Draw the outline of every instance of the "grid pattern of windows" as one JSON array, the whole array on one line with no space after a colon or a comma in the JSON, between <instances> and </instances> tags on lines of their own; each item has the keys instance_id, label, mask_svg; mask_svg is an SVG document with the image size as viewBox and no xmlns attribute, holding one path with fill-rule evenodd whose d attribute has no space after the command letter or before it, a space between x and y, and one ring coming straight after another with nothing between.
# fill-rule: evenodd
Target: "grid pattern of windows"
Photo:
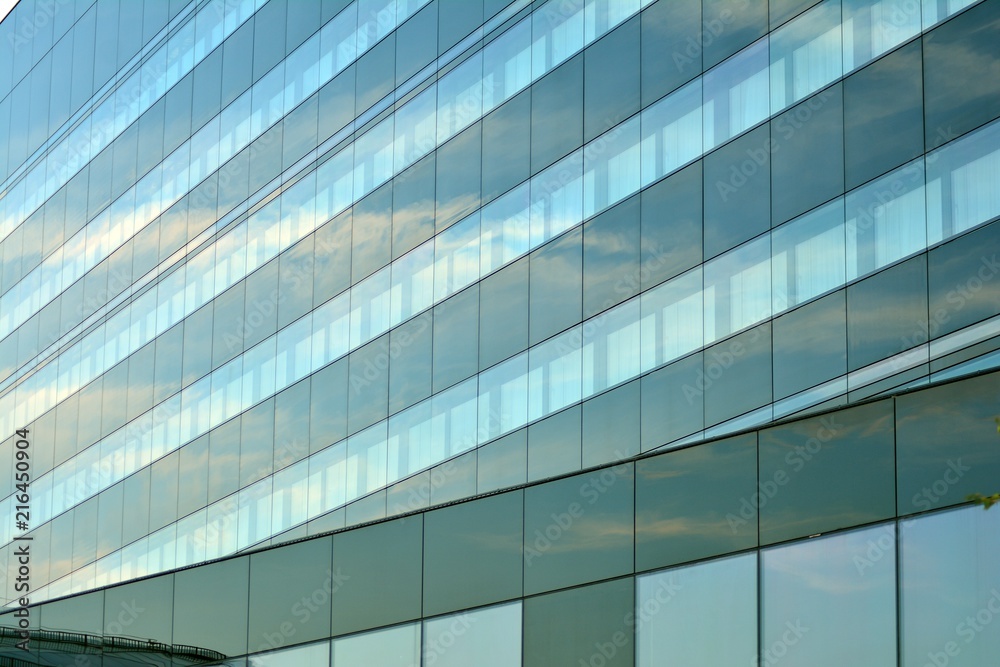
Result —
<instances>
[{"instance_id":1,"label":"grid pattern of windows","mask_svg":"<svg viewBox=\"0 0 1000 667\"><path fill-rule=\"evenodd\" d=\"M1000 68L1000 0L386 0L22 1L0 28L12 56L0 62L0 432L0 514L13 517L18 501L15 428L31 427L33 600L52 599L670 449L682 463L686 445L1000 366L1000 220L1000 78L979 75ZM900 451L875 404L861 408L860 450L840 443L806 472L824 479L869 458L857 497L781 494L756 534L702 535L716 549L691 560L801 537L800 519L822 532L888 520L916 511L880 485ZM588 554L548 559L519 578L490 577L494 593L479 597L478 572L456 573L443 552L427 554L399 576L440 582L399 605L399 615L350 628L353 632L635 573L643 551L637 535L633 558L611 539ZM439 620L306 651L295 664L391 645L417 655L454 621ZM605 513L579 520L591 530L640 512L641 477L633 470L607 495ZM446 523L428 517L416 534L467 543L483 521L457 511ZM0 592L14 601L16 523L0 523ZM546 533L545 513L508 526L499 500L492 535ZM761 430L757 466L785 460L789 436ZM485 664L500 636L470 634L469 654L434 659ZM559 484L527 487L522 501L560 513ZM501 606L480 612L507 630L542 612ZM767 582L767 548L750 598L789 595ZM694 450L736 460L743 451L716 443ZM326 639L330 623L322 616L299 636ZM760 637L782 636L781 622L761 616ZM255 627L253 597L283 594L252 585L248 627ZM218 650L233 655L257 650L245 644ZM361 561L382 546L354 546Z\"/></svg>"}]
</instances>

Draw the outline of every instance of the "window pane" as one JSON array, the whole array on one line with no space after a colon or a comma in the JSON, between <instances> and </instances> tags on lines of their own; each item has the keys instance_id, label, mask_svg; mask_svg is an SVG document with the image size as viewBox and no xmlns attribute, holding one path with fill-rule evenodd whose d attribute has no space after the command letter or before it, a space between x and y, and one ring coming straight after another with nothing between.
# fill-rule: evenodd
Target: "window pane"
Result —
<instances>
[{"instance_id":1,"label":"window pane","mask_svg":"<svg viewBox=\"0 0 1000 667\"><path fill-rule=\"evenodd\" d=\"M771 35L770 45L771 111L776 112L803 98L841 76L842 68L841 23L841 0L832 0L821 4L791 21Z\"/></svg>"},{"instance_id":2,"label":"window pane","mask_svg":"<svg viewBox=\"0 0 1000 667\"><path fill-rule=\"evenodd\" d=\"M382 667L414 667L420 663L421 627L418 623L333 640L333 664L339 667L369 667L376 664Z\"/></svg>"},{"instance_id":3,"label":"window pane","mask_svg":"<svg viewBox=\"0 0 1000 667\"><path fill-rule=\"evenodd\" d=\"M429 620L424 622L424 664L440 667L465 667L469 665L480 667L518 667L521 663L521 602Z\"/></svg>"},{"instance_id":4,"label":"window pane","mask_svg":"<svg viewBox=\"0 0 1000 667\"><path fill-rule=\"evenodd\" d=\"M752 45L704 75L704 147L706 151L722 143L767 118L769 114L768 83L768 40L764 39Z\"/></svg>"}]
</instances>

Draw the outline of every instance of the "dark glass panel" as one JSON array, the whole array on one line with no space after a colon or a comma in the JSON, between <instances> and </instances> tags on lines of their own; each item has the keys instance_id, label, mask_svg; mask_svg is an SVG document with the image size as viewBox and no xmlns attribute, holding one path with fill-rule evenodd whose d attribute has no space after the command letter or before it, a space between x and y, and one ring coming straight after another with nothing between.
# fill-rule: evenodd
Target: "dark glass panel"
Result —
<instances>
[{"instance_id":1,"label":"dark glass panel","mask_svg":"<svg viewBox=\"0 0 1000 667\"><path fill-rule=\"evenodd\" d=\"M478 351L479 285L474 285L443 302L434 308L433 335L434 363L433 386L435 393L475 373L478 367Z\"/></svg>"},{"instance_id":2,"label":"dark glass panel","mask_svg":"<svg viewBox=\"0 0 1000 667\"><path fill-rule=\"evenodd\" d=\"M389 402L389 414L393 414L429 396L431 392L432 378L432 315L426 312L421 315L390 331Z\"/></svg>"},{"instance_id":3,"label":"dark glass panel","mask_svg":"<svg viewBox=\"0 0 1000 667\"><path fill-rule=\"evenodd\" d=\"M657 2L650 5L641 15L641 95L643 107L648 105L702 72L702 47L698 40L701 28L701 0L677 0L673 2Z\"/></svg>"},{"instance_id":4,"label":"dark glass panel","mask_svg":"<svg viewBox=\"0 0 1000 667\"><path fill-rule=\"evenodd\" d=\"M925 35L923 39L924 59L925 136L927 149L935 148L1000 115L1000 78L982 75L997 69L1000 58L996 45L1000 37L1000 6L992 2L985 2L952 19Z\"/></svg>"},{"instance_id":5,"label":"dark glass panel","mask_svg":"<svg viewBox=\"0 0 1000 667\"><path fill-rule=\"evenodd\" d=\"M421 614L422 540L422 516L418 515L338 534L334 537L333 556L333 572L343 583L333 591L332 627L334 636L388 624L419 618Z\"/></svg>"},{"instance_id":6,"label":"dark glass panel","mask_svg":"<svg viewBox=\"0 0 1000 667\"><path fill-rule=\"evenodd\" d=\"M275 412L274 419L274 469L277 470L300 460L310 453L310 430L311 380L306 378L276 395L274 399Z\"/></svg>"},{"instance_id":7,"label":"dark glass panel","mask_svg":"<svg viewBox=\"0 0 1000 667\"><path fill-rule=\"evenodd\" d=\"M635 16L587 48L584 53L584 142L589 141L632 115L640 109L640 21Z\"/></svg>"},{"instance_id":8,"label":"dark glass panel","mask_svg":"<svg viewBox=\"0 0 1000 667\"><path fill-rule=\"evenodd\" d=\"M507 101L483 119L482 175L483 201L489 201L527 179L530 174L530 162L531 140L529 132L531 113L531 93L526 91Z\"/></svg>"},{"instance_id":9,"label":"dark glass panel","mask_svg":"<svg viewBox=\"0 0 1000 667\"><path fill-rule=\"evenodd\" d=\"M436 153L432 153L407 169L393 180L392 241L392 255L394 259L409 251L434 235Z\"/></svg>"},{"instance_id":10,"label":"dark glass panel","mask_svg":"<svg viewBox=\"0 0 1000 667\"><path fill-rule=\"evenodd\" d=\"M100 591L70 598L51 602L33 611L42 613L39 623L41 629L80 633L99 636L103 634L104 602L104 592Z\"/></svg>"},{"instance_id":11,"label":"dark glass panel","mask_svg":"<svg viewBox=\"0 0 1000 667\"><path fill-rule=\"evenodd\" d=\"M847 290L848 353L848 369L852 371L907 349L926 337L927 323L927 258L921 255L850 286Z\"/></svg>"},{"instance_id":12,"label":"dark glass panel","mask_svg":"<svg viewBox=\"0 0 1000 667\"><path fill-rule=\"evenodd\" d=\"M391 225L393 200L392 183L383 186L355 205L353 210L352 257L352 282L357 282L390 262Z\"/></svg>"},{"instance_id":13,"label":"dark glass panel","mask_svg":"<svg viewBox=\"0 0 1000 667\"><path fill-rule=\"evenodd\" d=\"M752 504L756 494L757 443L755 434L748 434L641 460L636 463L636 570L641 571L754 547L757 543L757 510Z\"/></svg>"},{"instance_id":14,"label":"dark glass panel","mask_svg":"<svg viewBox=\"0 0 1000 667\"><path fill-rule=\"evenodd\" d=\"M249 87L252 81L253 46L255 18L251 18L225 40L222 47L223 57L221 84L221 99L220 103L223 108L233 101Z\"/></svg>"},{"instance_id":15,"label":"dark glass panel","mask_svg":"<svg viewBox=\"0 0 1000 667\"><path fill-rule=\"evenodd\" d=\"M352 64L322 87L318 93L318 143L323 142L353 120L356 101L356 65Z\"/></svg>"},{"instance_id":16,"label":"dark glass panel","mask_svg":"<svg viewBox=\"0 0 1000 667\"><path fill-rule=\"evenodd\" d=\"M844 290L840 290L773 320L774 386L775 399L781 399L847 372L846 298Z\"/></svg>"},{"instance_id":17,"label":"dark glass panel","mask_svg":"<svg viewBox=\"0 0 1000 667\"><path fill-rule=\"evenodd\" d=\"M355 111L358 115L369 108L376 102L392 91L395 80L395 34L391 34L369 50L357 60L357 93Z\"/></svg>"},{"instance_id":18,"label":"dark glass panel","mask_svg":"<svg viewBox=\"0 0 1000 667\"><path fill-rule=\"evenodd\" d=\"M997 427L994 421L1000 401L1000 374L994 373L901 396L896 399L897 465L897 506L900 516L962 502L969 493L994 494L1000 466L1000 450L997 446Z\"/></svg>"},{"instance_id":19,"label":"dark glass panel","mask_svg":"<svg viewBox=\"0 0 1000 667\"><path fill-rule=\"evenodd\" d=\"M178 470L177 513L179 517L183 517L207 505L208 480L209 438L206 434L179 449Z\"/></svg>"},{"instance_id":20,"label":"dark glass panel","mask_svg":"<svg viewBox=\"0 0 1000 667\"><path fill-rule=\"evenodd\" d=\"M388 394L389 335L384 335L352 353L349 358L348 433L352 433L377 422L387 416Z\"/></svg>"},{"instance_id":21,"label":"dark glass panel","mask_svg":"<svg viewBox=\"0 0 1000 667\"><path fill-rule=\"evenodd\" d=\"M438 37L437 31L438 23L438 3L430 3L404 22L397 30L396 51L396 68L395 75L396 85L401 84L436 58Z\"/></svg>"},{"instance_id":22,"label":"dark glass panel","mask_svg":"<svg viewBox=\"0 0 1000 667\"><path fill-rule=\"evenodd\" d=\"M348 359L342 359L322 369L311 376L310 409L309 421L310 433L310 452L316 452L341 439L347 435L348 373Z\"/></svg>"},{"instance_id":23,"label":"dark glass panel","mask_svg":"<svg viewBox=\"0 0 1000 667\"><path fill-rule=\"evenodd\" d=\"M229 421L210 432L209 437L208 480L208 491L207 502L211 503L228 495L235 492L239 487L239 479L232 471L239 469L240 455L240 436L241 418L236 418Z\"/></svg>"},{"instance_id":24,"label":"dark glass panel","mask_svg":"<svg viewBox=\"0 0 1000 667\"><path fill-rule=\"evenodd\" d=\"M934 339L994 315L1000 310L1000 264L996 261L1000 253L1000 223L994 223L931 250L928 256L929 308L929 336ZM926 336L914 336L914 343L922 342Z\"/></svg>"},{"instance_id":25,"label":"dark glass panel","mask_svg":"<svg viewBox=\"0 0 1000 667\"><path fill-rule=\"evenodd\" d=\"M640 449L640 381L633 381L589 400L583 404L582 449L582 467L585 468L621 460L638 454Z\"/></svg>"},{"instance_id":26,"label":"dark glass panel","mask_svg":"<svg viewBox=\"0 0 1000 667\"><path fill-rule=\"evenodd\" d=\"M331 618L331 598L333 591L344 582L332 570L332 538L312 540L251 555L250 566L248 644L251 651L267 650L290 644L329 637Z\"/></svg>"},{"instance_id":27,"label":"dark glass panel","mask_svg":"<svg viewBox=\"0 0 1000 667\"><path fill-rule=\"evenodd\" d=\"M894 465L894 437L892 401L881 402L839 411L822 417L803 420L761 431L759 449L759 495L754 498L760 511L760 541L766 544L878 520L894 515L895 505L893 487ZM851 493L843 493L848 486Z\"/></svg>"},{"instance_id":28,"label":"dark glass panel","mask_svg":"<svg viewBox=\"0 0 1000 667\"><path fill-rule=\"evenodd\" d=\"M253 48L252 47L253 79L256 81L284 58L287 9L287 0L276 0L265 4L255 16Z\"/></svg>"},{"instance_id":29,"label":"dark glass panel","mask_svg":"<svg viewBox=\"0 0 1000 667\"><path fill-rule=\"evenodd\" d=\"M641 379L641 450L647 451L704 429L704 392L696 388L697 377L703 372L702 351L659 369Z\"/></svg>"},{"instance_id":30,"label":"dark glass panel","mask_svg":"<svg viewBox=\"0 0 1000 667\"><path fill-rule=\"evenodd\" d=\"M522 561L521 546L523 523L523 492L516 491L461 504L428 513L425 517L424 552L424 616L491 603L517 597L522 594Z\"/></svg>"},{"instance_id":31,"label":"dark glass panel","mask_svg":"<svg viewBox=\"0 0 1000 667\"><path fill-rule=\"evenodd\" d=\"M702 32L694 37L694 42L688 41L685 46L686 57L696 58L691 53L703 49L704 69L708 69L721 62L765 34L768 29L768 10L767 3L744 0L703 0L703 13Z\"/></svg>"},{"instance_id":32,"label":"dark glass panel","mask_svg":"<svg viewBox=\"0 0 1000 667\"><path fill-rule=\"evenodd\" d=\"M439 0L438 47L438 52L443 53L456 44L483 22L483 0Z\"/></svg>"},{"instance_id":33,"label":"dark glass panel","mask_svg":"<svg viewBox=\"0 0 1000 667\"><path fill-rule=\"evenodd\" d=\"M240 469L240 484L241 488L272 473L274 437L274 399L272 398L259 404L243 414L241 432Z\"/></svg>"},{"instance_id":34,"label":"dark glass panel","mask_svg":"<svg viewBox=\"0 0 1000 667\"><path fill-rule=\"evenodd\" d=\"M635 196L585 223L583 233L583 316L589 317L627 299L635 294L635 280L640 274L640 198Z\"/></svg>"},{"instance_id":35,"label":"dark glass panel","mask_svg":"<svg viewBox=\"0 0 1000 667\"><path fill-rule=\"evenodd\" d=\"M604 665L608 667L630 667L634 664L633 625L628 619L634 620L634 579L627 578L528 599L524 603L524 667L551 667L555 665Z\"/></svg>"},{"instance_id":36,"label":"dark glass panel","mask_svg":"<svg viewBox=\"0 0 1000 667\"><path fill-rule=\"evenodd\" d=\"M105 631L108 635L141 638L167 644L172 644L172 628L174 581L173 575L165 575L110 588L104 591L104 607Z\"/></svg>"},{"instance_id":37,"label":"dark glass panel","mask_svg":"<svg viewBox=\"0 0 1000 667\"><path fill-rule=\"evenodd\" d=\"M655 285L696 265L702 261L702 163L698 162L660 181L641 193L641 262L638 282L634 278L627 281L630 295L639 292L639 284L643 289Z\"/></svg>"},{"instance_id":38,"label":"dark glass panel","mask_svg":"<svg viewBox=\"0 0 1000 667\"><path fill-rule=\"evenodd\" d=\"M772 142L769 126L765 124L706 156L704 163L704 256L709 259L752 238L769 229L771 216L771 149L776 145Z\"/></svg>"},{"instance_id":39,"label":"dark glass panel","mask_svg":"<svg viewBox=\"0 0 1000 667\"><path fill-rule=\"evenodd\" d=\"M579 55L560 66L535 83L531 89L532 112L531 116L531 170L534 174L579 147L583 141L583 57Z\"/></svg>"},{"instance_id":40,"label":"dark glass panel","mask_svg":"<svg viewBox=\"0 0 1000 667\"><path fill-rule=\"evenodd\" d=\"M480 283L479 346L480 369L484 369L528 347L528 259L525 258L507 266L486 278Z\"/></svg>"},{"instance_id":41,"label":"dark glass panel","mask_svg":"<svg viewBox=\"0 0 1000 667\"><path fill-rule=\"evenodd\" d=\"M582 297L582 262L583 230L578 227L530 254L529 343L533 345L581 321Z\"/></svg>"},{"instance_id":42,"label":"dark glass panel","mask_svg":"<svg viewBox=\"0 0 1000 667\"><path fill-rule=\"evenodd\" d=\"M178 517L177 513L178 491L178 469L179 453L175 451L153 463L151 467L150 486L150 493L151 503L149 509L149 529L153 532L175 521Z\"/></svg>"},{"instance_id":43,"label":"dark glass panel","mask_svg":"<svg viewBox=\"0 0 1000 667\"><path fill-rule=\"evenodd\" d=\"M596 472L563 479L525 489L524 562L524 594L532 594L633 572L634 494L634 473L632 464L623 464Z\"/></svg>"},{"instance_id":44,"label":"dark glass panel","mask_svg":"<svg viewBox=\"0 0 1000 667\"><path fill-rule=\"evenodd\" d=\"M477 471L478 477L477 492L484 493L507 487L525 483L527 479L527 429L521 429L478 448L478 464Z\"/></svg>"},{"instance_id":45,"label":"dark glass panel","mask_svg":"<svg viewBox=\"0 0 1000 667\"><path fill-rule=\"evenodd\" d=\"M435 224L438 231L442 230L473 212L478 208L481 198L481 178L482 126L481 122L470 127L451 139L437 150L436 167L436 213Z\"/></svg>"},{"instance_id":46,"label":"dark glass panel","mask_svg":"<svg viewBox=\"0 0 1000 667\"><path fill-rule=\"evenodd\" d=\"M713 425L767 404L772 400L771 324L767 323L735 336L704 351L704 368L693 386L685 390L686 395L704 394L706 426Z\"/></svg>"},{"instance_id":47,"label":"dark glass panel","mask_svg":"<svg viewBox=\"0 0 1000 667\"><path fill-rule=\"evenodd\" d=\"M314 259L315 257L313 291L314 305L319 306L351 285L351 255L352 211L347 210L318 229L315 234Z\"/></svg>"},{"instance_id":48,"label":"dark glass panel","mask_svg":"<svg viewBox=\"0 0 1000 667\"><path fill-rule=\"evenodd\" d=\"M181 571L175 574L173 628L173 642L216 651L229 655L246 653L249 591L249 557L243 557Z\"/></svg>"},{"instance_id":49,"label":"dark glass panel","mask_svg":"<svg viewBox=\"0 0 1000 667\"><path fill-rule=\"evenodd\" d=\"M838 83L771 120L771 140L768 145L771 155L771 181L772 223L776 225L792 218L844 192L844 138L842 85Z\"/></svg>"},{"instance_id":50,"label":"dark glass panel","mask_svg":"<svg viewBox=\"0 0 1000 667\"><path fill-rule=\"evenodd\" d=\"M575 406L528 426L528 480L533 481L577 470L581 468L581 406Z\"/></svg>"}]
</instances>

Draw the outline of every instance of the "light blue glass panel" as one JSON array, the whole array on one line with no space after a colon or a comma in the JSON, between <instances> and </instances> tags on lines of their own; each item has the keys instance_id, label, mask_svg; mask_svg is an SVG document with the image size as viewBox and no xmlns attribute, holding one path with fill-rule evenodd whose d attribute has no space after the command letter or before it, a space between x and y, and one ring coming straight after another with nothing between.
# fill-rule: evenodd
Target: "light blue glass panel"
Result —
<instances>
[{"instance_id":1,"label":"light blue glass panel","mask_svg":"<svg viewBox=\"0 0 1000 667\"><path fill-rule=\"evenodd\" d=\"M479 377L478 435L480 444L527 424L528 386L528 352L524 352L481 373Z\"/></svg>"},{"instance_id":2,"label":"light blue glass panel","mask_svg":"<svg viewBox=\"0 0 1000 667\"><path fill-rule=\"evenodd\" d=\"M394 118L390 116L369 130L355 141L354 196L359 199L386 181L392 176L393 168L393 124Z\"/></svg>"},{"instance_id":3,"label":"light blue glass panel","mask_svg":"<svg viewBox=\"0 0 1000 667\"><path fill-rule=\"evenodd\" d=\"M280 198L275 198L250 216L248 220L247 273L251 272L263 265L278 254L280 239Z\"/></svg>"},{"instance_id":4,"label":"light blue glass panel","mask_svg":"<svg viewBox=\"0 0 1000 667\"><path fill-rule=\"evenodd\" d=\"M238 516L237 549L243 549L270 537L271 521L271 503L272 477L267 477L238 492Z\"/></svg>"},{"instance_id":5,"label":"light blue glass panel","mask_svg":"<svg viewBox=\"0 0 1000 667\"><path fill-rule=\"evenodd\" d=\"M456 614L424 621L423 657L424 665L439 667L465 667L469 665L480 667L515 667L521 664L521 602Z\"/></svg>"},{"instance_id":6,"label":"light blue glass panel","mask_svg":"<svg viewBox=\"0 0 1000 667\"><path fill-rule=\"evenodd\" d=\"M827 0L796 18L772 33L770 43L771 112L776 113L840 77L843 64L841 32L841 0Z\"/></svg>"},{"instance_id":7,"label":"light blue glass panel","mask_svg":"<svg viewBox=\"0 0 1000 667\"><path fill-rule=\"evenodd\" d=\"M530 248L529 228L530 214L529 183L523 183L482 208L480 250L481 248L480 273L484 276L525 254Z\"/></svg>"},{"instance_id":8,"label":"light blue glass panel","mask_svg":"<svg viewBox=\"0 0 1000 667\"><path fill-rule=\"evenodd\" d=\"M757 661L757 554L749 553L637 577L637 667L659 667L669 665L714 667L722 665L746 665L765 664Z\"/></svg>"},{"instance_id":9,"label":"light blue glass panel","mask_svg":"<svg viewBox=\"0 0 1000 667\"><path fill-rule=\"evenodd\" d=\"M296 647L264 654L250 655L248 663L249 667L328 667L330 663L330 644L327 640L315 644Z\"/></svg>"},{"instance_id":10,"label":"light blue glass panel","mask_svg":"<svg viewBox=\"0 0 1000 667\"><path fill-rule=\"evenodd\" d=\"M478 408L477 389L477 377L474 376L432 397L432 447L431 458L433 462L443 461L454 455L475 447L477 443Z\"/></svg>"},{"instance_id":11,"label":"light blue glass panel","mask_svg":"<svg viewBox=\"0 0 1000 667\"><path fill-rule=\"evenodd\" d=\"M871 61L919 33L921 29L921 6L916 0L843 0L843 35L844 65L843 70L845 75Z\"/></svg>"},{"instance_id":12,"label":"light blue glass panel","mask_svg":"<svg viewBox=\"0 0 1000 667\"><path fill-rule=\"evenodd\" d=\"M587 0L585 10L585 42L589 44L608 32L635 13L640 10L640 0Z\"/></svg>"},{"instance_id":13,"label":"light blue glass panel","mask_svg":"<svg viewBox=\"0 0 1000 667\"><path fill-rule=\"evenodd\" d=\"M285 59L284 68L285 75L284 104L284 113L288 113L300 103L314 93L319 88L319 67L321 34L316 33L299 47Z\"/></svg>"},{"instance_id":14,"label":"light blue glass panel","mask_svg":"<svg viewBox=\"0 0 1000 667\"><path fill-rule=\"evenodd\" d=\"M438 80L437 121L437 139L439 146L483 115L483 85L482 72L483 60L482 51L479 51Z\"/></svg>"},{"instance_id":15,"label":"light blue glass panel","mask_svg":"<svg viewBox=\"0 0 1000 667\"><path fill-rule=\"evenodd\" d=\"M1000 189L995 186L1000 180L1000 121L995 121L980 129L929 154L926 159L928 243L933 244L969 229L1000 214Z\"/></svg>"},{"instance_id":16,"label":"light blue glass panel","mask_svg":"<svg viewBox=\"0 0 1000 667\"><path fill-rule=\"evenodd\" d=\"M480 257L480 215L478 211L436 236L435 243L434 282L434 300L440 301L479 279L480 273L479 267Z\"/></svg>"},{"instance_id":17,"label":"light blue glass panel","mask_svg":"<svg viewBox=\"0 0 1000 667\"><path fill-rule=\"evenodd\" d=\"M587 321L582 326L583 341L582 346L582 397L585 398L640 375L640 355L641 351L640 334L640 300L632 299Z\"/></svg>"},{"instance_id":18,"label":"light blue glass panel","mask_svg":"<svg viewBox=\"0 0 1000 667\"><path fill-rule=\"evenodd\" d=\"M875 271L926 247L926 209L924 179L924 160L921 158L846 195L847 279L852 280Z\"/></svg>"},{"instance_id":19,"label":"light blue glass panel","mask_svg":"<svg viewBox=\"0 0 1000 667\"><path fill-rule=\"evenodd\" d=\"M316 517L344 504L347 500L346 493L346 478L347 468L346 464L347 442L343 441L319 451L309 458L309 492L308 505L309 517Z\"/></svg>"},{"instance_id":20,"label":"light blue glass panel","mask_svg":"<svg viewBox=\"0 0 1000 667\"><path fill-rule=\"evenodd\" d=\"M641 169L642 185L646 186L701 155L703 151L702 144L702 79L699 77L646 109L641 113L641 129L642 133L641 156L642 164Z\"/></svg>"},{"instance_id":21,"label":"light blue glass panel","mask_svg":"<svg viewBox=\"0 0 1000 667\"><path fill-rule=\"evenodd\" d=\"M346 468L347 472L346 495L349 501L381 488L386 485L387 433L387 423L383 421L350 437L347 443Z\"/></svg>"},{"instance_id":22,"label":"light blue glass panel","mask_svg":"<svg viewBox=\"0 0 1000 667\"><path fill-rule=\"evenodd\" d=\"M345 292L328 301L313 312L312 355L312 369L318 369L337 358L347 353L349 349L350 315L350 292Z\"/></svg>"},{"instance_id":23,"label":"light blue glass panel","mask_svg":"<svg viewBox=\"0 0 1000 667\"><path fill-rule=\"evenodd\" d=\"M896 574L894 525L884 525L799 542L761 552L761 662L778 660L787 667L831 667L850 664L896 665Z\"/></svg>"},{"instance_id":24,"label":"light blue glass panel","mask_svg":"<svg viewBox=\"0 0 1000 667\"><path fill-rule=\"evenodd\" d=\"M770 239L768 234L733 250L705 264L704 315L705 345L768 318L771 313L771 302Z\"/></svg>"},{"instance_id":25,"label":"light blue glass panel","mask_svg":"<svg viewBox=\"0 0 1000 667\"><path fill-rule=\"evenodd\" d=\"M484 113L498 106L531 83L531 22L526 19L519 22L485 47L483 51L484 56L483 84Z\"/></svg>"},{"instance_id":26,"label":"light blue glass panel","mask_svg":"<svg viewBox=\"0 0 1000 667\"><path fill-rule=\"evenodd\" d=\"M387 483L392 483L432 465L431 456L433 437L432 400L426 400L390 417L388 421L388 452Z\"/></svg>"},{"instance_id":27,"label":"light blue glass panel","mask_svg":"<svg viewBox=\"0 0 1000 667\"><path fill-rule=\"evenodd\" d=\"M352 349L388 330L391 316L391 283L390 266L386 266L351 288L350 344Z\"/></svg>"},{"instance_id":28,"label":"light blue glass panel","mask_svg":"<svg viewBox=\"0 0 1000 667\"><path fill-rule=\"evenodd\" d=\"M397 174L434 149L437 145L435 136L437 121L436 99L437 91L436 85L432 85L420 93L397 110L396 115L394 151L394 169Z\"/></svg>"},{"instance_id":29,"label":"light blue glass panel","mask_svg":"<svg viewBox=\"0 0 1000 667\"><path fill-rule=\"evenodd\" d=\"M275 390L279 391L308 375L311 370L312 354L311 344L312 324L312 315L308 314L277 333L276 354L275 360L276 378Z\"/></svg>"},{"instance_id":30,"label":"light blue glass panel","mask_svg":"<svg viewBox=\"0 0 1000 667\"><path fill-rule=\"evenodd\" d=\"M393 326L430 307L434 302L434 278L435 274L434 253L435 239L431 239L392 263L391 321Z\"/></svg>"},{"instance_id":31,"label":"light blue glass panel","mask_svg":"<svg viewBox=\"0 0 1000 667\"><path fill-rule=\"evenodd\" d=\"M922 667L926 664L945 664L951 667L970 667L990 663L1000 652L1000 626L996 621L1000 611L1000 570L996 566L996 554L1000 552L1000 515L995 510L984 512L979 506L923 516L900 522L900 606L903 664L907 667Z\"/></svg>"},{"instance_id":32,"label":"light blue glass panel","mask_svg":"<svg viewBox=\"0 0 1000 667\"><path fill-rule=\"evenodd\" d=\"M220 424L241 412L243 408L242 399L243 357L237 357L212 373L211 415L210 422L213 426Z\"/></svg>"},{"instance_id":33,"label":"light blue glass panel","mask_svg":"<svg viewBox=\"0 0 1000 667\"><path fill-rule=\"evenodd\" d=\"M339 152L317 169L317 219L321 221L330 219L338 213L348 208L354 199L353 192L354 181L353 176L353 162L354 146L350 145Z\"/></svg>"},{"instance_id":34,"label":"light blue glass panel","mask_svg":"<svg viewBox=\"0 0 1000 667\"><path fill-rule=\"evenodd\" d=\"M923 26L925 30L942 21L962 9L975 3L977 0L922 0L923 10L922 14Z\"/></svg>"},{"instance_id":35,"label":"light blue glass panel","mask_svg":"<svg viewBox=\"0 0 1000 667\"><path fill-rule=\"evenodd\" d=\"M532 15L532 76L536 80L584 47L584 8L580 2L567 3L562 0L552 0L534 11Z\"/></svg>"},{"instance_id":36,"label":"light blue glass panel","mask_svg":"<svg viewBox=\"0 0 1000 667\"><path fill-rule=\"evenodd\" d=\"M259 136L281 118L284 112L284 70L280 66L273 69L262 77L252 88L252 103L250 128L252 137Z\"/></svg>"},{"instance_id":37,"label":"light blue glass panel","mask_svg":"<svg viewBox=\"0 0 1000 667\"><path fill-rule=\"evenodd\" d=\"M583 217L587 218L638 191L640 183L640 116L633 116L632 118L606 133L594 139L584 150L584 194Z\"/></svg>"},{"instance_id":38,"label":"light blue glass panel","mask_svg":"<svg viewBox=\"0 0 1000 667\"><path fill-rule=\"evenodd\" d=\"M282 250L288 248L314 230L317 226L316 205L317 200L316 183L316 174L312 173L307 175L283 192L280 198L281 204L281 212L279 246Z\"/></svg>"},{"instance_id":39,"label":"light blue glass panel","mask_svg":"<svg viewBox=\"0 0 1000 667\"><path fill-rule=\"evenodd\" d=\"M840 287L845 283L845 238L843 198L834 201L783 225L772 232L772 258L771 262L773 301L773 313L776 314L830 290Z\"/></svg>"},{"instance_id":40,"label":"light blue glass panel","mask_svg":"<svg viewBox=\"0 0 1000 667\"><path fill-rule=\"evenodd\" d=\"M271 337L251 349L244 354L243 378L243 398L242 402L245 409L272 395L275 389L275 351L276 339Z\"/></svg>"},{"instance_id":41,"label":"light blue glass panel","mask_svg":"<svg viewBox=\"0 0 1000 667\"><path fill-rule=\"evenodd\" d=\"M415 623L348 637L338 638L333 641L333 664L337 667L370 667L375 664L384 667L415 667L420 664L421 628L420 623Z\"/></svg>"},{"instance_id":42,"label":"light blue glass panel","mask_svg":"<svg viewBox=\"0 0 1000 667\"><path fill-rule=\"evenodd\" d=\"M744 49L704 75L704 103L703 107L704 151L708 150L739 134L767 118L769 113L768 40L767 36Z\"/></svg>"},{"instance_id":43,"label":"light blue glass panel","mask_svg":"<svg viewBox=\"0 0 1000 667\"><path fill-rule=\"evenodd\" d=\"M176 525L176 546L175 567L181 567L204 562L206 555L206 540L207 514L204 508L178 521Z\"/></svg>"},{"instance_id":44,"label":"light blue glass panel","mask_svg":"<svg viewBox=\"0 0 1000 667\"><path fill-rule=\"evenodd\" d=\"M278 534L292 527L303 523L308 519L309 499L309 461L305 459L274 474L272 501L272 519L271 534Z\"/></svg>"},{"instance_id":45,"label":"light blue glass panel","mask_svg":"<svg viewBox=\"0 0 1000 667\"><path fill-rule=\"evenodd\" d=\"M534 176L531 181L530 246L536 247L580 222L583 218L583 150L578 150Z\"/></svg>"},{"instance_id":46,"label":"light blue glass panel","mask_svg":"<svg viewBox=\"0 0 1000 667\"><path fill-rule=\"evenodd\" d=\"M582 328L578 326L536 346L529 351L528 400L528 420L532 421L580 401L582 386Z\"/></svg>"}]
</instances>

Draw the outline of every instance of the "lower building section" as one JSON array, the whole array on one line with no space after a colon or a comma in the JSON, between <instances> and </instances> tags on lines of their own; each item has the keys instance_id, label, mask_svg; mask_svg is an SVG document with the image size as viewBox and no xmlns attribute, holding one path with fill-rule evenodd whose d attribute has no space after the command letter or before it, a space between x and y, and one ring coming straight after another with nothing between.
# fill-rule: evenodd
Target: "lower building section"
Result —
<instances>
[{"instance_id":1,"label":"lower building section","mask_svg":"<svg viewBox=\"0 0 1000 667\"><path fill-rule=\"evenodd\" d=\"M682 448L634 457L576 474L509 488L484 496L57 600L10 610L0 617L0 665L226 665L232 667L437 667L722 665L988 667L1000 653L1000 511L962 504L968 494L1000 490L1000 442L993 419L1000 410L1000 373L982 374Z\"/></svg>"}]
</instances>

